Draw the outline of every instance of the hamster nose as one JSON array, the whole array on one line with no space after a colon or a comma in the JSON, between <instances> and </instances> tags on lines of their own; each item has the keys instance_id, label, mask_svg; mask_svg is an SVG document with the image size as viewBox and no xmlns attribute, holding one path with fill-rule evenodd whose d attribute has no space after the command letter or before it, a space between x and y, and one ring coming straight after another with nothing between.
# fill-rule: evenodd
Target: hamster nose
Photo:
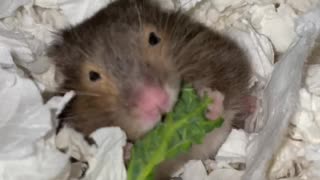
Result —
<instances>
[{"instance_id":1,"label":"hamster nose","mask_svg":"<svg viewBox=\"0 0 320 180\"><path fill-rule=\"evenodd\" d=\"M158 120L162 113L168 112L169 108L169 96L167 92L162 88L161 87L144 85L138 92L136 99L136 103L138 112L140 115L142 119L155 121Z\"/></svg>"}]
</instances>

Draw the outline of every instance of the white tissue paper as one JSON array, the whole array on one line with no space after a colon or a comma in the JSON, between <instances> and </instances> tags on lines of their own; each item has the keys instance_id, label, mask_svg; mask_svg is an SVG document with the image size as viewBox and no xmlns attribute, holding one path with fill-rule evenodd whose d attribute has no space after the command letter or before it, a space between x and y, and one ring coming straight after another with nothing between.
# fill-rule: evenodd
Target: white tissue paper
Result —
<instances>
[{"instance_id":1,"label":"white tissue paper","mask_svg":"<svg viewBox=\"0 0 320 180\"><path fill-rule=\"evenodd\" d=\"M195 179L205 180L207 177L207 173L205 168L202 162L200 161L191 160L191 161L184 166L184 172L182 176L183 180L197 180Z\"/></svg>"},{"instance_id":2,"label":"white tissue paper","mask_svg":"<svg viewBox=\"0 0 320 180\"><path fill-rule=\"evenodd\" d=\"M85 19L89 18L90 17L96 12L111 2L113 1L111 0L89 0L91 1L85 0L57 0L57 4L60 9L61 9L63 13L72 25L78 24L79 23Z\"/></svg>"},{"instance_id":3,"label":"white tissue paper","mask_svg":"<svg viewBox=\"0 0 320 180\"><path fill-rule=\"evenodd\" d=\"M0 2L0 18L7 17L7 16L11 16L20 6L25 5L31 2L31 0L4 0Z\"/></svg>"},{"instance_id":4,"label":"white tissue paper","mask_svg":"<svg viewBox=\"0 0 320 180\"><path fill-rule=\"evenodd\" d=\"M246 159L246 147L249 140L249 138L247 134L242 130L232 130L232 131L225 144L223 144L216 156L215 158L218 164L220 161L225 162L225 161L232 162L238 162L245 163ZM231 148L236 147L237 147L237 151L235 151Z\"/></svg>"},{"instance_id":5,"label":"white tissue paper","mask_svg":"<svg viewBox=\"0 0 320 180\"><path fill-rule=\"evenodd\" d=\"M30 155L33 151L32 144L47 133L52 127L50 109L43 105L42 99L39 90L32 80L21 77L15 73L15 70L13 61L9 51L3 51L6 49L3 48L0 55L0 63L1 67L0 72L0 82L1 86L0 93L1 104L0 113L1 120L0 133L0 159L8 159ZM2 66L10 66L13 68L6 68Z\"/></svg>"},{"instance_id":6,"label":"white tissue paper","mask_svg":"<svg viewBox=\"0 0 320 180\"><path fill-rule=\"evenodd\" d=\"M33 81L17 74L16 67L12 60L12 57L8 48L1 48L0 53L0 97L1 101L0 116L1 123L0 130L0 179L7 180L21 180L25 179L42 180L44 179L53 180L59 177L68 166L68 157L58 151L52 141L53 136L45 141L43 137L49 135L49 132L53 130L53 126L51 110L55 110L55 104L47 105L44 104L40 94L40 90Z\"/></svg>"},{"instance_id":7,"label":"white tissue paper","mask_svg":"<svg viewBox=\"0 0 320 180\"><path fill-rule=\"evenodd\" d=\"M293 9L288 5L283 3L277 8L275 8L274 4L261 5L257 5L253 6L250 10L252 14L251 19L252 24L259 33L264 34L271 40L275 47L278 52L284 52L289 46L293 41L296 36L294 29L294 19L297 17Z\"/></svg>"},{"instance_id":8,"label":"white tissue paper","mask_svg":"<svg viewBox=\"0 0 320 180\"><path fill-rule=\"evenodd\" d=\"M301 82L304 64L313 46L318 35L318 30L316 24L317 19L308 19L308 21L301 21L297 24L296 31L300 35L296 42L292 46L282 57L279 62L275 67L271 80L264 94L264 114L263 119L265 123L265 127L255 139L249 151L250 155L247 162L247 168L246 172L242 178L246 180L267 179L269 175L267 174L269 166L272 164L271 160L279 148L284 139L285 133L284 129L287 129L290 121L297 109L299 90L301 86ZM318 13L319 9L315 9L313 13ZM278 138L278 142L274 140Z\"/></svg>"},{"instance_id":9,"label":"white tissue paper","mask_svg":"<svg viewBox=\"0 0 320 180\"><path fill-rule=\"evenodd\" d=\"M252 85L258 86L257 96L264 104L253 118L255 120L250 129L259 130L266 124L262 132L251 134L234 129L218 153L215 161L209 161L207 166L200 161L191 161L179 172L184 180L218 180L263 179L272 156L276 159L270 171L270 178L284 177L288 179L319 179L320 157L319 147L320 133L320 102L319 65L309 66L305 81L300 89L301 68L304 60L311 47L316 29L308 25L320 17L320 12L315 11L303 15L317 4L317 0L279 1L277 6L273 0L227 0L166 0L160 2L167 8L184 9L192 16L212 28L224 33L235 39L246 52L254 69ZM123 147L126 140L124 133L118 128L103 128L92 134L99 147L95 151L83 143L83 138L72 131L64 130L67 134L55 138L52 133L57 123L54 117L59 114L74 94L70 92L62 97L55 97L44 103L40 93L44 90L56 90L55 68L43 55L44 49L54 40L54 33L62 28L77 24L89 17L113 0L1 0L0 5L0 121L0 180L18 180L23 179L44 180L70 180L71 165L68 161L69 156L56 150L55 146L74 145L71 154L83 153L89 157L89 168L86 174L85 180L108 179L126 180L126 174L122 159ZM289 131L290 138L283 138L282 130L286 128L291 117L292 121ZM38 82L33 82L19 67L25 67ZM283 53L285 54L275 66L274 54ZM246 173L243 168L236 168L231 164L245 164L248 168ZM294 23L297 19L300 26L296 29ZM288 116L296 110L295 117ZM302 104L296 107L299 99ZM207 168L214 170L207 173ZM294 77L295 81L287 80ZM276 107L280 111L273 111Z\"/></svg>"},{"instance_id":10,"label":"white tissue paper","mask_svg":"<svg viewBox=\"0 0 320 180\"><path fill-rule=\"evenodd\" d=\"M127 178L126 169L124 165L123 158L123 148L126 143L126 136L124 132L119 128L106 128L104 129L100 129L93 133L91 136L96 142L99 148L99 150L93 159L89 160L89 165L90 169L88 170L87 175L83 180L104 180L108 179L113 180L126 180Z\"/></svg>"},{"instance_id":11,"label":"white tissue paper","mask_svg":"<svg viewBox=\"0 0 320 180\"><path fill-rule=\"evenodd\" d=\"M70 167L68 162L69 157L56 150L56 148L53 140L51 139L45 141L40 139L37 143L33 144L35 152L29 155L22 158L2 159L0 161L0 180L23 180L27 179L38 180L67 180L66 173L67 175ZM28 136L28 134L25 135Z\"/></svg>"}]
</instances>

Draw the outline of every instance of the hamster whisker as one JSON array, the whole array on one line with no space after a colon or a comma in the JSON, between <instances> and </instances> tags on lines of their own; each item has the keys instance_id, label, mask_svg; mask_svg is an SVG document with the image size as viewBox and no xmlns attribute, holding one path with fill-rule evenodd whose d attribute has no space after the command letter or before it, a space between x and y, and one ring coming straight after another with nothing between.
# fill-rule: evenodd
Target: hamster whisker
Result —
<instances>
[{"instance_id":1,"label":"hamster whisker","mask_svg":"<svg viewBox=\"0 0 320 180\"><path fill-rule=\"evenodd\" d=\"M75 91L76 95L85 96L89 96L100 97L101 95L95 93L83 92Z\"/></svg>"},{"instance_id":2,"label":"hamster whisker","mask_svg":"<svg viewBox=\"0 0 320 180\"><path fill-rule=\"evenodd\" d=\"M74 91L76 95L85 96L90 96L99 97L102 95L95 93L87 92L83 91L73 90L71 91ZM54 93L66 93L70 91L71 90L69 90L58 90L54 91Z\"/></svg>"},{"instance_id":3,"label":"hamster whisker","mask_svg":"<svg viewBox=\"0 0 320 180\"><path fill-rule=\"evenodd\" d=\"M87 112L85 112L81 114L76 115L72 115L59 118L62 120L71 120L79 118L79 117L83 116L83 114ZM94 117L97 115L95 113L94 116L91 117ZM86 118L88 118L87 115ZM89 117L90 119L90 116Z\"/></svg>"},{"instance_id":4,"label":"hamster whisker","mask_svg":"<svg viewBox=\"0 0 320 180\"><path fill-rule=\"evenodd\" d=\"M136 5L138 4L135 4L135 8L138 14L139 22L139 28L142 32L143 28L142 30L143 26L142 28L142 22L140 10L138 6Z\"/></svg>"}]
</instances>

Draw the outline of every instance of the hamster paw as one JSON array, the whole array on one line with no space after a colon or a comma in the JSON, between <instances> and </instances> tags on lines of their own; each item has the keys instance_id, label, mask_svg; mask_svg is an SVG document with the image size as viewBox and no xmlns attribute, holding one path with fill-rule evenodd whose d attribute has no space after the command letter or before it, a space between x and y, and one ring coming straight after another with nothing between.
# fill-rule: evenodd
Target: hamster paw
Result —
<instances>
[{"instance_id":1,"label":"hamster paw","mask_svg":"<svg viewBox=\"0 0 320 180\"><path fill-rule=\"evenodd\" d=\"M123 156L125 163L128 163L131 157L131 150L133 146L133 144L129 142L128 141L124 147L123 146L123 150L124 156L123 154L124 158Z\"/></svg>"},{"instance_id":2,"label":"hamster paw","mask_svg":"<svg viewBox=\"0 0 320 180\"><path fill-rule=\"evenodd\" d=\"M91 158L95 155L97 150L97 146L94 141L94 140L88 137L85 137L84 135L70 127L66 125L59 131L60 132L56 135L55 142L56 146L59 150L80 161L86 161Z\"/></svg>"},{"instance_id":3,"label":"hamster paw","mask_svg":"<svg viewBox=\"0 0 320 180\"><path fill-rule=\"evenodd\" d=\"M199 93L202 98L205 95L209 96L213 101L213 103L209 105L207 110L206 117L211 120L215 120L218 118L223 116L224 109L223 105L224 99L224 95L220 92L216 90L214 91L210 90L212 89L206 88L202 88L204 89L200 89Z\"/></svg>"},{"instance_id":4,"label":"hamster paw","mask_svg":"<svg viewBox=\"0 0 320 180\"><path fill-rule=\"evenodd\" d=\"M80 179L85 177L86 173L89 168L89 166L88 162L83 162L73 158L70 158L71 164L71 166L70 177Z\"/></svg>"}]
</instances>

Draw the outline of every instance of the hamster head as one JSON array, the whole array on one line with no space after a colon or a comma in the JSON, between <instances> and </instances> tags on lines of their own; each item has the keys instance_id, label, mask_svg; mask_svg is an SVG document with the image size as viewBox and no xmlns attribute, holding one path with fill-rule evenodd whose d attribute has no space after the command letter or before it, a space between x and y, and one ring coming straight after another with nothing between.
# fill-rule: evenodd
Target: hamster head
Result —
<instances>
[{"instance_id":1,"label":"hamster head","mask_svg":"<svg viewBox=\"0 0 320 180\"><path fill-rule=\"evenodd\" d=\"M77 95L70 104L66 111L63 121L68 122L81 132L88 135L98 128L109 126L119 126L126 132L129 139L134 140L142 136L151 129L160 121L163 114L171 110L176 100L178 94L180 83L180 78L173 64L170 53L167 49L168 45L166 40L166 36L155 26L151 23L141 22L141 18L139 18L139 12L128 3L127 5L121 4L127 1L119 1L112 4L91 18L72 28L63 31L59 39L51 48L48 52L48 54L56 65L58 71L62 76L61 88L63 91L70 90L74 90Z\"/></svg>"}]
</instances>

